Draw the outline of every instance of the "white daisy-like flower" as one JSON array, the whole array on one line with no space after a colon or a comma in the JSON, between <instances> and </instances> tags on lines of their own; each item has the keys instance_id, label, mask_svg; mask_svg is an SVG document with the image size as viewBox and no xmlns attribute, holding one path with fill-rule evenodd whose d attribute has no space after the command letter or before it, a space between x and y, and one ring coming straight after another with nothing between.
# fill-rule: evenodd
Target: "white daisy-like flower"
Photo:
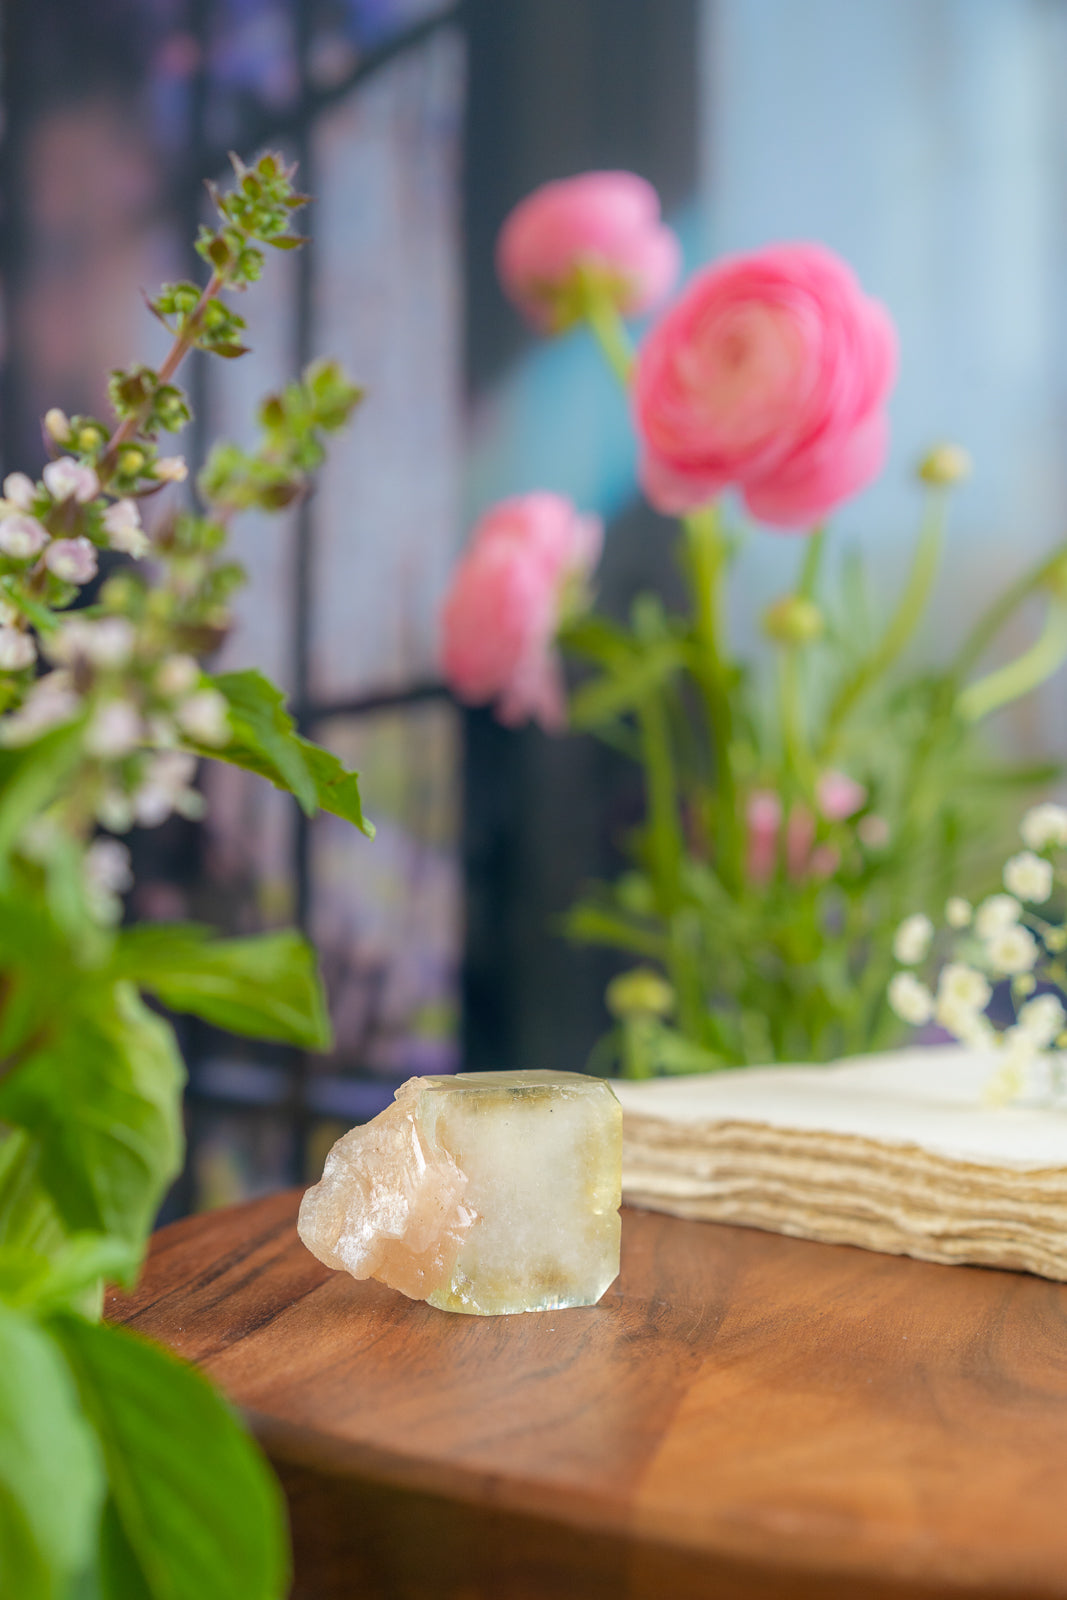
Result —
<instances>
[{"instance_id":1,"label":"white daisy-like flower","mask_svg":"<svg viewBox=\"0 0 1067 1600\"><path fill-rule=\"evenodd\" d=\"M1041 850L1051 846L1067 846L1067 807L1051 802L1045 802L1030 809L1024 814L1020 826L1020 834L1025 844L1032 850Z\"/></svg>"},{"instance_id":2,"label":"white daisy-like flower","mask_svg":"<svg viewBox=\"0 0 1067 1600\"><path fill-rule=\"evenodd\" d=\"M44 467L42 476L46 487L55 501L63 502L72 498L81 503L87 503L96 497L100 489L99 481L93 468L81 464L72 457L66 456L50 462Z\"/></svg>"},{"instance_id":3,"label":"white daisy-like flower","mask_svg":"<svg viewBox=\"0 0 1067 1600\"><path fill-rule=\"evenodd\" d=\"M977 1012L983 1011L991 998L992 989L985 975L976 968L960 962L946 964L940 975L937 988L938 1004L943 1001L957 1003Z\"/></svg>"},{"instance_id":4,"label":"white daisy-like flower","mask_svg":"<svg viewBox=\"0 0 1067 1600\"><path fill-rule=\"evenodd\" d=\"M1020 902L1009 894L994 894L986 899L979 905L974 920L975 930L980 938L987 939L996 933L1018 923L1022 910Z\"/></svg>"},{"instance_id":5,"label":"white daisy-like flower","mask_svg":"<svg viewBox=\"0 0 1067 1600\"><path fill-rule=\"evenodd\" d=\"M971 922L973 911L971 904L963 897L953 896L947 902L945 908L945 919L948 925L955 929L961 929L967 927Z\"/></svg>"},{"instance_id":6,"label":"white daisy-like flower","mask_svg":"<svg viewBox=\"0 0 1067 1600\"><path fill-rule=\"evenodd\" d=\"M1020 900L1033 904L1041 904L1048 899L1052 891L1054 875L1052 864L1044 858L1030 851L1024 851L1006 861L1003 871L1003 880L1007 889Z\"/></svg>"},{"instance_id":7,"label":"white daisy-like flower","mask_svg":"<svg viewBox=\"0 0 1067 1600\"><path fill-rule=\"evenodd\" d=\"M961 1043L971 1048L985 1050L995 1048L996 1040L995 1031L987 1017L973 1006L956 997L948 996L943 999L939 997L935 1010L935 1020Z\"/></svg>"},{"instance_id":8,"label":"white daisy-like flower","mask_svg":"<svg viewBox=\"0 0 1067 1600\"><path fill-rule=\"evenodd\" d=\"M916 913L903 921L897 929L893 943L893 954L902 965L914 965L924 960L929 950L934 932L933 924L924 914Z\"/></svg>"},{"instance_id":9,"label":"white daisy-like flower","mask_svg":"<svg viewBox=\"0 0 1067 1600\"><path fill-rule=\"evenodd\" d=\"M929 988L909 972L897 972L888 985L888 998L891 1007L902 1020L913 1026L920 1026L930 1021L934 1011L934 1000Z\"/></svg>"},{"instance_id":10,"label":"white daisy-like flower","mask_svg":"<svg viewBox=\"0 0 1067 1600\"><path fill-rule=\"evenodd\" d=\"M1067 1015L1059 998L1051 994L1043 994L1029 1001L1019 1009L1016 1027L1040 1048L1047 1048L1063 1030Z\"/></svg>"},{"instance_id":11,"label":"white daisy-like flower","mask_svg":"<svg viewBox=\"0 0 1067 1600\"><path fill-rule=\"evenodd\" d=\"M990 966L998 975L1013 976L1031 971L1039 955L1039 947L1031 932L1020 924L1013 924L997 931L985 941L985 950Z\"/></svg>"}]
</instances>

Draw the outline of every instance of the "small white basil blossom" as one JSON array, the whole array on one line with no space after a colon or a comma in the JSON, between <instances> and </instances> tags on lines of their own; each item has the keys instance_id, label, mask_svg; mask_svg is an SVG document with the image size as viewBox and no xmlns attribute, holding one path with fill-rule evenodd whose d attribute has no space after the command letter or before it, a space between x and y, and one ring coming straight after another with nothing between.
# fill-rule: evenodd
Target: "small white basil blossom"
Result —
<instances>
[{"instance_id":1,"label":"small white basil blossom","mask_svg":"<svg viewBox=\"0 0 1067 1600\"><path fill-rule=\"evenodd\" d=\"M188 752L166 751L152 756L147 764L145 780L134 797L133 808L137 822L144 827L158 826L175 810L188 817L196 817L203 810L203 798L191 787L196 770L197 758Z\"/></svg>"},{"instance_id":2,"label":"small white basil blossom","mask_svg":"<svg viewBox=\"0 0 1067 1600\"><path fill-rule=\"evenodd\" d=\"M212 747L222 747L230 741L231 733L228 716L228 704L224 696L215 689L202 689L177 705L174 718L184 734L199 743Z\"/></svg>"},{"instance_id":3,"label":"small white basil blossom","mask_svg":"<svg viewBox=\"0 0 1067 1600\"><path fill-rule=\"evenodd\" d=\"M91 888L103 893L114 895L124 893L132 887L133 881L130 852L127 846L117 840L109 838L97 838L88 848L84 863L86 878Z\"/></svg>"},{"instance_id":4,"label":"small white basil blossom","mask_svg":"<svg viewBox=\"0 0 1067 1600\"><path fill-rule=\"evenodd\" d=\"M61 664L70 665L80 660L102 668L124 666L132 655L136 635L134 627L125 617L106 617L95 621L75 616L64 620L46 643L46 652L50 659Z\"/></svg>"},{"instance_id":5,"label":"small white basil blossom","mask_svg":"<svg viewBox=\"0 0 1067 1600\"><path fill-rule=\"evenodd\" d=\"M929 950L934 931L933 925L929 918L919 912L903 920L897 929L893 943L893 952L897 960L904 965L913 966L924 960Z\"/></svg>"},{"instance_id":6,"label":"small white basil blossom","mask_svg":"<svg viewBox=\"0 0 1067 1600\"><path fill-rule=\"evenodd\" d=\"M36 556L48 541L48 535L42 524L32 517L22 514L5 516L0 522L0 551L13 558L21 560Z\"/></svg>"},{"instance_id":7,"label":"small white basil blossom","mask_svg":"<svg viewBox=\"0 0 1067 1600\"><path fill-rule=\"evenodd\" d=\"M130 799L119 790L107 790L99 796L96 805L96 819L113 833L127 832L134 824L134 808Z\"/></svg>"},{"instance_id":8,"label":"small white basil blossom","mask_svg":"<svg viewBox=\"0 0 1067 1600\"><path fill-rule=\"evenodd\" d=\"M185 481L188 475L188 469L184 458L180 456L158 458L154 464L153 473L157 480L175 483Z\"/></svg>"},{"instance_id":9,"label":"small white basil blossom","mask_svg":"<svg viewBox=\"0 0 1067 1600\"><path fill-rule=\"evenodd\" d=\"M948 925L955 929L961 929L969 926L973 913L972 906L965 898L954 896L947 901L945 908L945 919Z\"/></svg>"},{"instance_id":10,"label":"small white basil blossom","mask_svg":"<svg viewBox=\"0 0 1067 1600\"><path fill-rule=\"evenodd\" d=\"M1029 973L1038 959L1039 947L1031 932L1020 924L1013 924L993 933L985 942L985 954L990 966L1000 976L1013 976Z\"/></svg>"},{"instance_id":11,"label":"small white basil blossom","mask_svg":"<svg viewBox=\"0 0 1067 1600\"><path fill-rule=\"evenodd\" d=\"M94 712L85 733L85 747L90 754L101 759L121 759L135 751L143 739L144 731L142 721L137 709L128 701L114 700L101 703Z\"/></svg>"},{"instance_id":12,"label":"small white basil blossom","mask_svg":"<svg viewBox=\"0 0 1067 1600\"><path fill-rule=\"evenodd\" d=\"M100 491L99 479L93 468L81 464L67 455L49 463L44 468L42 474L45 486L55 501L63 502L72 498L81 503L86 503L94 499Z\"/></svg>"},{"instance_id":13,"label":"small white basil blossom","mask_svg":"<svg viewBox=\"0 0 1067 1600\"><path fill-rule=\"evenodd\" d=\"M36 495L36 486L26 473L12 472L3 479L3 498L19 509L25 511L30 510Z\"/></svg>"},{"instance_id":14,"label":"small white basil blossom","mask_svg":"<svg viewBox=\"0 0 1067 1600\"><path fill-rule=\"evenodd\" d=\"M1022 908L1018 900L1007 894L994 894L983 901L978 907L974 921L975 930L980 938L988 939L999 932L1017 924L1021 915Z\"/></svg>"},{"instance_id":15,"label":"small white basil blossom","mask_svg":"<svg viewBox=\"0 0 1067 1600\"><path fill-rule=\"evenodd\" d=\"M10 746L19 746L31 742L50 728L69 721L81 712L82 699L75 690L69 673L59 670L49 673L37 680L26 696L20 709L0 720L0 741Z\"/></svg>"},{"instance_id":16,"label":"small white basil blossom","mask_svg":"<svg viewBox=\"0 0 1067 1600\"><path fill-rule=\"evenodd\" d=\"M63 581L79 585L87 584L96 574L98 569L97 552L92 543L83 536L72 539L54 540L45 552L44 560L50 571Z\"/></svg>"},{"instance_id":17,"label":"small white basil blossom","mask_svg":"<svg viewBox=\"0 0 1067 1600\"><path fill-rule=\"evenodd\" d=\"M0 627L0 671L9 672L21 671L33 664L36 659L36 648L33 640L26 632L10 627Z\"/></svg>"},{"instance_id":18,"label":"small white basil blossom","mask_svg":"<svg viewBox=\"0 0 1067 1600\"><path fill-rule=\"evenodd\" d=\"M108 506L103 516L103 526L108 535L109 545L113 549L129 555L135 559L140 559L150 550L151 544L142 527L139 510L135 502L130 499L121 499Z\"/></svg>"},{"instance_id":19,"label":"small white basil blossom","mask_svg":"<svg viewBox=\"0 0 1067 1600\"><path fill-rule=\"evenodd\" d=\"M1019 1009L1017 1027L1040 1048L1046 1048L1054 1042L1062 1031L1067 1018L1062 1003L1055 995L1043 994L1029 1001Z\"/></svg>"},{"instance_id":20,"label":"small white basil blossom","mask_svg":"<svg viewBox=\"0 0 1067 1600\"><path fill-rule=\"evenodd\" d=\"M1052 891L1054 877L1052 864L1044 858L1030 851L1018 853L1006 862L1003 871L1003 880L1007 889L1020 900L1033 904L1040 904L1047 901Z\"/></svg>"},{"instance_id":21,"label":"small white basil blossom","mask_svg":"<svg viewBox=\"0 0 1067 1600\"><path fill-rule=\"evenodd\" d=\"M155 686L160 695L169 700L187 695L200 683L201 671L198 661L192 656L187 654L176 654L165 659L160 665L155 676Z\"/></svg>"},{"instance_id":22,"label":"small white basil blossom","mask_svg":"<svg viewBox=\"0 0 1067 1600\"><path fill-rule=\"evenodd\" d=\"M166 749L177 748L179 741L178 732L172 720L166 715L159 713L153 713L146 718L147 740L156 749Z\"/></svg>"},{"instance_id":23,"label":"small white basil blossom","mask_svg":"<svg viewBox=\"0 0 1067 1600\"><path fill-rule=\"evenodd\" d=\"M1032 850L1038 851L1051 846L1067 846L1067 807L1050 802L1046 802L1033 807L1024 814L1020 826L1020 833L1024 843Z\"/></svg>"},{"instance_id":24,"label":"small white basil blossom","mask_svg":"<svg viewBox=\"0 0 1067 1600\"><path fill-rule=\"evenodd\" d=\"M893 1010L902 1020L913 1026L921 1026L933 1019L934 1001L930 990L910 972L897 972L888 985L888 999Z\"/></svg>"}]
</instances>

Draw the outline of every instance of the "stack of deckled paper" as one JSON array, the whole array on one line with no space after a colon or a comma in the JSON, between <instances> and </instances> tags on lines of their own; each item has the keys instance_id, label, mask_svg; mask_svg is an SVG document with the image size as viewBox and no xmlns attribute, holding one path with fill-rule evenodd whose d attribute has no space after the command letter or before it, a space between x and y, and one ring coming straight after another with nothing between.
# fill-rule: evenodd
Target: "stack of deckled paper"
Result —
<instances>
[{"instance_id":1,"label":"stack of deckled paper","mask_svg":"<svg viewBox=\"0 0 1067 1600\"><path fill-rule=\"evenodd\" d=\"M1033 1100L997 1108L983 1103L982 1094L996 1065L988 1057L952 1048L929 1048L859 1058L823 1067L769 1067L682 1078L613 1083L624 1112L623 1192L628 1203L685 1217L745 1224L771 1231L948 1263L973 1263L1025 1270L1067 1282L1067 1105L1052 1109Z\"/></svg>"}]
</instances>

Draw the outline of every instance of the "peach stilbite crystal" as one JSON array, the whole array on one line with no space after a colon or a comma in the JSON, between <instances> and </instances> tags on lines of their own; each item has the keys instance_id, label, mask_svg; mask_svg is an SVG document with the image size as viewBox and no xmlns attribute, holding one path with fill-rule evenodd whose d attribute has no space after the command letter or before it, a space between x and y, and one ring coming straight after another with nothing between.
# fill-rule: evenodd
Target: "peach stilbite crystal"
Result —
<instances>
[{"instance_id":1,"label":"peach stilbite crystal","mask_svg":"<svg viewBox=\"0 0 1067 1600\"><path fill-rule=\"evenodd\" d=\"M547 1072L483 1073L412 1079L398 1090L394 1104L368 1124L349 1131L329 1152L321 1182L305 1193L297 1226L303 1242L325 1265L379 1281L440 1308L474 1314L494 1314L594 1304L618 1274L621 1182L621 1109L608 1083L581 1074Z\"/></svg>"}]
</instances>

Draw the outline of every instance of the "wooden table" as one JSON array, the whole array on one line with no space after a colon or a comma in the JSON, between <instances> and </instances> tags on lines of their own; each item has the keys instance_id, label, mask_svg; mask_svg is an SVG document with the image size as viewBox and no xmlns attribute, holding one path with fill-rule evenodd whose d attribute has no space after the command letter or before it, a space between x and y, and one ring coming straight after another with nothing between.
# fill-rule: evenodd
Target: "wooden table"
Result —
<instances>
[{"instance_id":1,"label":"wooden table","mask_svg":"<svg viewBox=\"0 0 1067 1600\"><path fill-rule=\"evenodd\" d=\"M140 1289L108 1311L201 1364L244 1409L272 1457L291 1501L299 1600L733 1600L737 1597L873 1600L891 1596L1067 1597L1067 1287L1003 1271L946 1267L638 1212L624 1213L622 1278L596 1308L493 1319L451 1316L325 1269L300 1246L293 1226L298 1196L290 1193L174 1224L157 1235Z\"/></svg>"}]
</instances>

